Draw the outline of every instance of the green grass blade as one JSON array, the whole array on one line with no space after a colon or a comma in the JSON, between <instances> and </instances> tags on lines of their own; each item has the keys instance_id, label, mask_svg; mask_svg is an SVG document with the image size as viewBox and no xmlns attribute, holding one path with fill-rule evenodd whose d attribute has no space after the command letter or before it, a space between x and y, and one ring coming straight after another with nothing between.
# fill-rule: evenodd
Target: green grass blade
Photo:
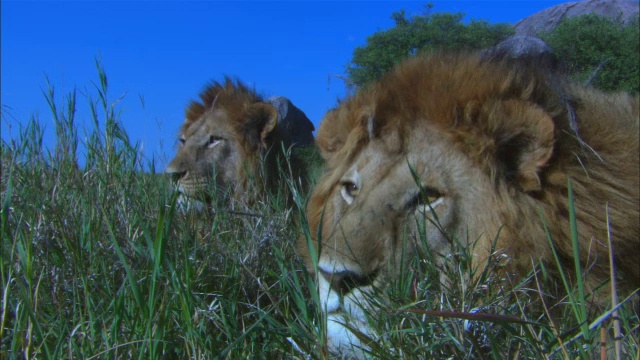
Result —
<instances>
[{"instance_id":1,"label":"green grass blade","mask_svg":"<svg viewBox=\"0 0 640 360\"><path fill-rule=\"evenodd\" d=\"M579 300L576 311L583 335L587 340L591 337L587 321L587 315L585 290L580 261L580 251L579 238L577 226L573 189L571 179L568 179L568 189L569 213L571 237L573 251L573 255Z\"/></svg>"},{"instance_id":2,"label":"green grass blade","mask_svg":"<svg viewBox=\"0 0 640 360\"><path fill-rule=\"evenodd\" d=\"M111 223L105 209L102 209L102 213L105 221L104 221L109 231L109 235L112 242L113 246L122 265L125 270L131 291L133 292L135 301L138 307L139 311L141 311L145 318L148 318L148 309L144 304L138 284L133 272L128 263L117 240Z\"/></svg>"}]
</instances>

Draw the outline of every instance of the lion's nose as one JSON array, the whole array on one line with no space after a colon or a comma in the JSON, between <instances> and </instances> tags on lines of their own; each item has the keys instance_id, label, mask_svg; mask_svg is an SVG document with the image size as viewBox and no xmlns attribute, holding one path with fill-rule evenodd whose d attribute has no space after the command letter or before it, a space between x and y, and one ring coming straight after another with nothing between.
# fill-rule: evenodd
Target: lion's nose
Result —
<instances>
[{"instance_id":1,"label":"lion's nose","mask_svg":"<svg viewBox=\"0 0 640 360\"><path fill-rule=\"evenodd\" d=\"M165 170L165 173L170 175L172 182L176 183L184 177L188 172L182 170L186 168L185 162L178 156L173 160L172 160Z\"/></svg>"},{"instance_id":2,"label":"lion's nose","mask_svg":"<svg viewBox=\"0 0 640 360\"><path fill-rule=\"evenodd\" d=\"M377 271L368 275L361 275L351 271L346 271L332 272L326 271L320 268L319 271L321 275L329 282L331 289L342 295L345 295L357 288L367 286L372 284L377 275Z\"/></svg>"},{"instance_id":3,"label":"lion's nose","mask_svg":"<svg viewBox=\"0 0 640 360\"><path fill-rule=\"evenodd\" d=\"M165 171L165 173L169 174L173 183L176 183L186 175L186 171L178 171L170 164Z\"/></svg>"},{"instance_id":4,"label":"lion's nose","mask_svg":"<svg viewBox=\"0 0 640 360\"><path fill-rule=\"evenodd\" d=\"M171 173L170 173L172 181L175 183L176 183L186 175L186 172L173 172Z\"/></svg>"}]
</instances>

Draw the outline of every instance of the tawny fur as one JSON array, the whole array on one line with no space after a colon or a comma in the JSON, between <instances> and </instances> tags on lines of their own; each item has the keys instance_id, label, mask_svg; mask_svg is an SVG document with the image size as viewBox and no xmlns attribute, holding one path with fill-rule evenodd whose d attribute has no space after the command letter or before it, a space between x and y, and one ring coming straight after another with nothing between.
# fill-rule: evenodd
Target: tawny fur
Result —
<instances>
[{"instance_id":1,"label":"tawny fur","mask_svg":"<svg viewBox=\"0 0 640 360\"><path fill-rule=\"evenodd\" d=\"M542 213L565 270L574 270L569 222L568 179L572 182L577 217L582 269L586 269L586 284L590 292L609 280L609 252L613 250L618 289L626 295L640 286L639 176L639 141L638 98L623 93L607 94L560 79L551 79L531 66L521 66L465 54L457 55L437 54L416 56L404 62L377 82L360 91L328 113L320 126L316 141L327 164L327 171L314 190L307 209L309 224L317 247L316 229L322 228L322 247L333 262L348 261L337 249L368 249L372 254L350 254L355 259L389 260L391 248L370 237L386 232L385 226L397 225L394 219L366 220L366 213L384 212L360 206L373 206L375 200L354 201L353 206L338 211L335 204L340 204L340 190L345 172L365 155L383 149L386 157L421 156L412 152L417 132L434 137L438 151L452 156L434 164L436 172L446 173L463 163L468 169L467 174L481 174L490 186L476 196L483 207L453 211L464 217L453 231L464 232L465 223L474 213L489 219L485 224L487 242L500 232L498 247L504 247L512 258L510 269L523 274L531 269L532 261L541 260L549 270L556 267L541 220ZM375 266L358 263L360 276L368 276L376 271ZM306 241L300 240L300 253L310 262ZM376 205L393 207L396 203L381 199ZM359 212L358 220L350 223L345 218ZM399 216L407 213L386 211ZM610 236L614 249L607 245Z\"/></svg>"},{"instance_id":2,"label":"tawny fur","mask_svg":"<svg viewBox=\"0 0 640 360\"><path fill-rule=\"evenodd\" d=\"M179 137L184 144L180 147L176 156L168 166L167 172L183 176L177 182L185 195L203 200L210 201L206 187L215 181L218 192L230 192L236 200L252 201L265 191L279 191L288 192L286 182L282 176L289 169L287 164L291 165L292 179L299 179L304 173L303 164L294 156L286 157L282 149L291 143L278 123L278 114L273 106L263 101L261 96L241 82L226 77L224 82L211 82L200 94L200 101L192 101L185 111L185 123L180 127ZM224 139L224 143L212 150L203 146L211 136Z\"/></svg>"}]
</instances>

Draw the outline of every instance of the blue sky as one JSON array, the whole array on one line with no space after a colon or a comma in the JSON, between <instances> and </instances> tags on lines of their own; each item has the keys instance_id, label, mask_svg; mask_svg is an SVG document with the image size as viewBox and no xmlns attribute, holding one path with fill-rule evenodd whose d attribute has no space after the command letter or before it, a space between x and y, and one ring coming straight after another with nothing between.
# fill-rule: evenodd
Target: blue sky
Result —
<instances>
[{"instance_id":1,"label":"blue sky","mask_svg":"<svg viewBox=\"0 0 640 360\"><path fill-rule=\"evenodd\" d=\"M73 89L77 89L78 112L76 118L81 138L93 130L88 108L88 95L97 98L92 83L99 83L94 59L100 58L108 77L110 101L114 101L124 95L117 106L121 113L119 118L133 142L142 143L146 158L153 156L161 169L175 152L176 133L183 120L184 108L200 91L209 80L221 80L226 73L252 86L264 96L285 95L317 125L325 111L335 106L337 99L345 96L345 84L335 75L343 75L355 47L364 45L368 36L379 30L392 27L391 13L403 9L410 15L423 14L427 1L381 1L297 1L293 2L253 1L214 2L124 1L95 2L91 1L3 1L1 5L1 64L2 140L17 135L19 127L34 114L46 128L45 143L52 149L54 142L54 124L42 92L46 87L46 75L54 87L58 102ZM562 1L436 1L433 12L463 12L470 19L512 23Z\"/></svg>"}]
</instances>

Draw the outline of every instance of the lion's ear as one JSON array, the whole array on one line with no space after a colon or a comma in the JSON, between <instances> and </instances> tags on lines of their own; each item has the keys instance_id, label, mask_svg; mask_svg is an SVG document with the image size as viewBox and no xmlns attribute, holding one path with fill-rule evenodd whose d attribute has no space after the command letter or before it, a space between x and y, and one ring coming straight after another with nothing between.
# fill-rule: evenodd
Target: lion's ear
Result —
<instances>
[{"instance_id":1,"label":"lion's ear","mask_svg":"<svg viewBox=\"0 0 640 360\"><path fill-rule=\"evenodd\" d=\"M488 124L493 133L495 145L495 155L503 176L520 188L523 192L533 192L541 190L541 183L539 174L542 168L546 166L553 153L554 137L554 124L551 116L540 107L532 103L520 100L496 101L488 110Z\"/></svg>"},{"instance_id":2,"label":"lion's ear","mask_svg":"<svg viewBox=\"0 0 640 360\"><path fill-rule=\"evenodd\" d=\"M373 122L372 111L367 107L353 110L346 106L328 111L320 122L320 126L317 132L315 142L319 149L322 157L327 162L331 162L337 152L338 153L349 140L348 139L353 130L361 127L367 130L367 137L373 137L369 132L369 128L373 128L373 124L368 125L369 121Z\"/></svg>"},{"instance_id":3,"label":"lion's ear","mask_svg":"<svg viewBox=\"0 0 640 360\"><path fill-rule=\"evenodd\" d=\"M259 136L262 143L265 143L266 138L274 129L278 122L278 111L271 105L266 103L260 102L252 105L249 110L249 128L254 129Z\"/></svg>"}]
</instances>

